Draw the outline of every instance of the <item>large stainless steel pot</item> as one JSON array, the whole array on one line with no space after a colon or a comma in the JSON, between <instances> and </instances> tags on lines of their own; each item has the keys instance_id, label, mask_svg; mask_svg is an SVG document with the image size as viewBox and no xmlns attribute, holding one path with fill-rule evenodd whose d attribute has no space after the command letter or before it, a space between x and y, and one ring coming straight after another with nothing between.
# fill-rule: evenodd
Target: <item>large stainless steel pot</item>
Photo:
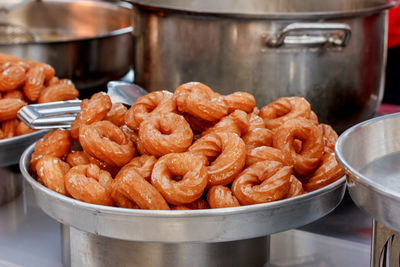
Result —
<instances>
[{"instance_id":1,"label":"large stainless steel pot","mask_svg":"<svg viewBox=\"0 0 400 267\"><path fill-rule=\"evenodd\" d=\"M393 0L345 0L331 1L309 0L268 0L235 1L227 0L218 1L146 0L130 0L134 5L135 22L134 31L136 45L134 66L136 73L136 82L146 89L153 90L166 89L172 90L179 84L193 80L200 81L225 94L244 89L254 94L260 107L282 96L297 95L307 97L322 122L330 123L340 132L359 121L369 118L374 114L382 98L384 75L386 40L386 10L397 3Z\"/></svg>"},{"instance_id":2,"label":"large stainless steel pot","mask_svg":"<svg viewBox=\"0 0 400 267\"><path fill-rule=\"evenodd\" d=\"M39 35L39 41L14 44L6 43L0 43L0 52L31 60L49 63L55 68L57 76L72 79L78 89L86 89L105 84L110 80L117 80L126 74L132 67L132 52L133 48L132 35L132 28L133 16L130 3L111 3L104 1L85 0L81 1L63 0L44 0L40 1L34 1L18 7L7 13L0 13L0 21L22 26ZM13 0L0 3L7 6L22 0Z\"/></svg>"}]
</instances>

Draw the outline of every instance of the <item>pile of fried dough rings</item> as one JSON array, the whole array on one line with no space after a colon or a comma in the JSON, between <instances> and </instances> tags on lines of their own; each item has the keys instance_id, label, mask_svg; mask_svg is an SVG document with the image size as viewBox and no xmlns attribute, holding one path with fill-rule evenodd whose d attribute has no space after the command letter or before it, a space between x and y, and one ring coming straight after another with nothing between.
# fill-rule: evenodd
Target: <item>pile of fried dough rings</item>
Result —
<instances>
[{"instance_id":1,"label":"pile of fried dough rings","mask_svg":"<svg viewBox=\"0 0 400 267\"><path fill-rule=\"evenodd\" d=\"M41 140L37 141L31 160L31 171L43 185L59 193L88 203L137 209L178 210L220 208L271 202L300 195L324 187L345 175L334 155L334 146L338 136L330 126L318 123L317 115L310 109L310 105L304 98L296 97L281 98L258 110L254 96L243 91L224 96L215 92L204 84L192 82L179 86L174 92L156 91L139 98L129 110L121 104L113 104L105 93L97 93L81 102L81 110L69 130L56 130L49 133Z\"/></svg>"},{"instance_id":2,"label":"pile of fried dough rings","mask_svg":"<svg viewBox=\"0 0 400 267\"><path fill-rule=\"evenodd\" d=\"M60 79L55 76L55 71L50 65L43 63L25 60L8 55L0 53L0 139L9 138L35 132L17 118L17 112L24 106L30 103L42 103L75 99L79 94L73 83L67 79Z\"/></svg>"}]
</instances>

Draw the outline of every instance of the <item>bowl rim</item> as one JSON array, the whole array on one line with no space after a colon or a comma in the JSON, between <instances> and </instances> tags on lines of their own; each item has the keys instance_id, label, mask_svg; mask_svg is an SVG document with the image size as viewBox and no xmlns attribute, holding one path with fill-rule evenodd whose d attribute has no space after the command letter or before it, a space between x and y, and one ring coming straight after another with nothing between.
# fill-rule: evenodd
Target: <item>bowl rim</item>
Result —
<instances>
[{"instance_id":1,"label":"bowl rim","mask_svg":"<svg viewBox=\"0 0 400 267\"><path fill-rule=\"evenodd\" d=\"M357 124L351 127L341 134L338 139L335 145L335 154L337 159L344 169L348 176L354 181L380 194L400 202L400 192L384 186L378 183L374 182L374 180L362 174L350 165L343 154L343 148L345 140L351 136L354 132L359 131L366 127L381 121L386 120L398 118L400 119L400 113L395 113L381 116L364 121Z\"/></svg>"},{"instance_id":2,"label":"bowl rim","mask_svg":"<svg viewBox=\"0 0 400 267\"><path fill-rule=\"evenodd\" d=\"M235 215L244 213L255 212L266 209L283 207L287 205L288 203L296 201L297 203L309 201L311 199L330 192L345 184L345 176L330 184L317 190L294 197L267 203L249 205L245 206L234 207L214 209L184 210L152 210L132 209L116 207L111 207L83 202L60 194L52 190L37 182L30 174L28 170L30 157L34 149L35 143L33 143L22 154L19 164L22 175L34 188L69 205L85 209L89 211L125 216L127 215L153 217L173 218L192 217L217 216Z\"/></svg>"}]
</instances>

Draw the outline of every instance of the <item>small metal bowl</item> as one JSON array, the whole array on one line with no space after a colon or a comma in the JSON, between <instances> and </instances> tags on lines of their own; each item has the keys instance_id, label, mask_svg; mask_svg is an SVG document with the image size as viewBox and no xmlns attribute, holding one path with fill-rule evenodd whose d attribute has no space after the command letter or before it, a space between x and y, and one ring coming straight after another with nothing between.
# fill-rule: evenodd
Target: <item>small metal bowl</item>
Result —
<instances>
[{"instance_id":1,"label":"small metal bowl","mask_svg":"<svg viewBox=\"0 0 400 267\"><path fill-rule=\"evenodd\" d=\"M347 182L350 195L357 206L383 224L395 230L400 231L400 120L400 113L397 113L372 119L356 125L344 132L339 138L335 147L337 159L344 168L347 175Z\"/></svg>"}]
</instances>

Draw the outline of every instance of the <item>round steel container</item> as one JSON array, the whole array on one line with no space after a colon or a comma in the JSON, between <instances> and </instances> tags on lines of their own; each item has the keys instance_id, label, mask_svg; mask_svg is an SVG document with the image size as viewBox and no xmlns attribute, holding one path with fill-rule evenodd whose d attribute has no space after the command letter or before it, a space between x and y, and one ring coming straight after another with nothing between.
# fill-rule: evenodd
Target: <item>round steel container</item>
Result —
<instances>
[{"instance_id":1,"label":"round steel container","mask_svg":"<svg viewBox=\"0 0 400 267\"><path fill-rule=\"evenodd\" d=\"M0 52L26 59L47 63L54 67L58 77L71 79L78 89L87 89L106 84L110 80L117 80L124 76L132 67L132 52L133 48L132 31L133 14L130 3L112 3L104 1L85 0L81 1L59 0L47 0L45 1L34 1L18 7L7 13L2 13L1 19L6 22L22 26L30 30L38 36L40 41L19 43L0 43ZM6 2L12 3L19 2L14 0Z\"/></svg>"},{"instance_id":2,"label":"round steel container","mask_svg":"<svg viewBox=\"0 0 400 267\"><path fill-rule=\"evenodd\" d=\"M240 90L249 92L255 95L258 105L262 106L282 96L303 96L308 100L322 122L331 124L339 132L358 122L373 116L382 98L386 55L387 9L395 5L397 1L369 1L365 0L349 1L284 0L264 1L259 0L245 1L206 1L152 0L148 1L130 0L134 5L135 22L134 31L135 42L134 67L138 84L151 91L163 89L172 90L184 82L193 81L203 82L220 93L227 94Z\"/></svg>"}]
</instances>

